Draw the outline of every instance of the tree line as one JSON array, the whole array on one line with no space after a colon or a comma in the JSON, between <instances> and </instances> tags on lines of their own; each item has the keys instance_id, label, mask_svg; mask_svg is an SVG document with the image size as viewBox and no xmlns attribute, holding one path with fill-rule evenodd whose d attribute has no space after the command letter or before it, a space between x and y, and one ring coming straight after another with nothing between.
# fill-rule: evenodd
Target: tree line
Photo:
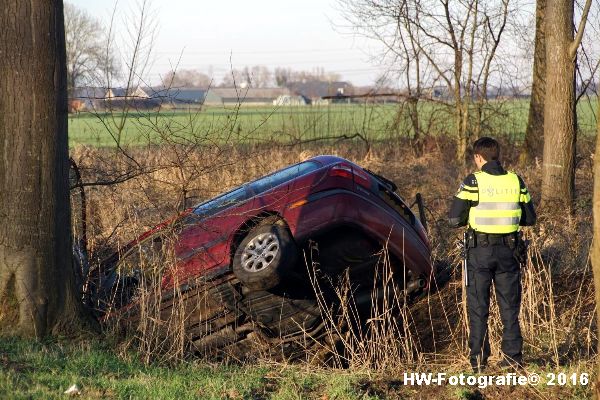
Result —
<instances>
[{"instance_id":1,"label":"tree line","mask_svg":"<svg viewBox=\"0 0 600 400\"><path fill-rule=\"evenodd\" d=\"M119 49L116 43L113 27L102 24L100 20L82 9L66 1L64 8L67 65L67 82L69 90L82 86L110 87L126 77L127 70L131 69L129 64L121 62ZM217 87L250 86L256 88L285 87L288 82L311 81L320 81L325 82L338 81L342 78L339 73L329 72L321 67L315 67L309 70L298 70L288 67L276 67L272 69L262 65L233 68L217 80L210 66L206 72L196 69L177 68L164 72L161 77L162 82L174 87L194 87L198 88Z\"/></svg>"}]
</instances>

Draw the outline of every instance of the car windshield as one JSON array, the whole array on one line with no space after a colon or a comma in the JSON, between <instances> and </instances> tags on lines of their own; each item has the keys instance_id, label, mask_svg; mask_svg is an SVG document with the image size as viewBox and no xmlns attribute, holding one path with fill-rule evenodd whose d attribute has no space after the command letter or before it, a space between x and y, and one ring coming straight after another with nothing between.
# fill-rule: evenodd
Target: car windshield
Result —
<instances>
[{"instance_id":1,"label":"car windshield","mask_svg":"<svg viewBox=\"0 0 600 400\"><path fill-rule=\"evenodd\" d=\"M193 213L199 216L206 216L210 214L213 214L223 209L242 202L248 199L249 196L245 186L243 186L215 198L199 205L194 209Z\"/></svg>"},{"instance_id":2,"label":"car windshield","mask_svg":"<svg viewBox=\"0 0 600 400\"><path fill-rule=\"evenodd\" d=\"M250 187L255 194L260 194L285 182L315 170L319 168L320 165L315 162L309 161L297 164L276 172L272 174L259 179L251 183Z\"/></svg>"}]
</instances>

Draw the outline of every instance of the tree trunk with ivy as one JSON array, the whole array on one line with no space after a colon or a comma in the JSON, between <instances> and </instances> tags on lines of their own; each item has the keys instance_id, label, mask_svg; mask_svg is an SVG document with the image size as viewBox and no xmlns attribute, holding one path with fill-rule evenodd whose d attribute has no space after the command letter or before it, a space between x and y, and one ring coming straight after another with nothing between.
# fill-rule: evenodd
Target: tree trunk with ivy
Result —
<instances>
[{"instance_id":1,"label":"tree trunk with ivy","mask_svg":"<svg viewBox=\"0 0 600 400\"><path fill-rule=\"evenodd\" d=\"M69 188L68 184L67 95L63 4L62 0L29 1L5 0L0 9L0 117L0 210L2 224L0 224L0 330L26 336L41 337L77 326L81 308L77 298L71 250Z\"/></svg>"}]
</instances>

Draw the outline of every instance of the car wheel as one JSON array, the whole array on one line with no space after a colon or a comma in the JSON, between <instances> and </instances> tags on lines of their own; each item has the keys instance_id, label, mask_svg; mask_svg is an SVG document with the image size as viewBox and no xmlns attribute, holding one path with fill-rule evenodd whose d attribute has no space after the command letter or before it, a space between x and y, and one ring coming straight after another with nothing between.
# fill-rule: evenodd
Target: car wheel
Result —
<instances>
[{"instance_id":1,"label":"car wheel","mask_svg":"<svg viewBox=\"0 0 600 400\"><path fill-rule=\"evenodd\" d=\"M268 290L278 285L288 271L291 271L298 258L298 250L290 232L284 225L274 224L263 224L255 227L246 235L237 248L233 260L233 271L237 278L248 288L254 290Z\"/></svg>"}]
</instances>

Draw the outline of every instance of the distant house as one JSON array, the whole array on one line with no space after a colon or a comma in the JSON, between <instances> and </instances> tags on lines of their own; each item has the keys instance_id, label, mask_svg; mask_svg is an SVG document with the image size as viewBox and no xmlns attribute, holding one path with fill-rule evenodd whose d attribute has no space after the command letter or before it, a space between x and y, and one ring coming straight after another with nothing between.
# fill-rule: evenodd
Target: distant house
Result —
<instances>
[{"instance_id":1,"label":"distant house","mask_svg":"<svg viewBox=\"0 0 600 400\"><path fill-rule=\"evenodd\" d=\"M443 85L439 85L431 87L422 90L424 95L433 99L442 100L452 100L453 95L448 87Z\"/></svg>"},{"instance_id":2,"label":"distant house","mask_svg":"<svg viewBox=\"0 0 600 400\"><path fill-rule=\"evenodd\" d=\"M253 105L272 105L275 100L281 96L287 95L291 95L290 89L285 88L210 88L205 99L205 104L212 105L236 104Z\"/></svg>"},{"instance_id":3,"label":"distant house","mask_svg":"<svg viewBox=\"0 0 600 400\"><path fill-rule=\"evenodd\" d=\"M277 99L273 100L273 105L278 106L303 106L309 104L310 100L300 95L291 95L287 94L285 95L280 95Z\"/></svg>"},{"instance_id":4,"label":"distant house","mask_svg":"<svg viewBox=\"0 0 600 400\"><path fill-rule=\"evenodd\" d=\"M161 105L160 101L152 97L144 90L140 87L133 87L129 88L108 88L104 98L104 108L113 110L126 108L138 110L154 110L159 109Z\"/></svg>"},{"instance_id":5,"label":"distant house","mask_svg":"<svg viewBox=\"0 0 600 400\"><path fill-rule=\"evenodd\" d=\"M207 89L198 88L176 87L167 88L157 87L152 88L146 88L145 90L151 98L160 102L162 106L174 109L184 109L199 108L203 105L208 93Z\"/></svg>"},{"instance_id":6,"label":"distant house","mask_svg":"<svg viewBox=\"0 0 600 400\"><path fill-rule=\"evenodd\" d=\"M99 107L99 103L103 102L106 94L106 89L98 87L77 87L71 89L69 95L69 112L79 112L87 110L93 110Z\"/></svg>"},{"instance_id":7,"label":"distant house","mask_svg":"<svg viewBox=\"0 0 600 400\"><path fill-rule=\"evenodd\" d=\"M213 105L236 104L240 103L246 105L272 105L274 100L283 95L290 95L290 91L285 88L260 88L224 87L203 89L201 88L190 88L182 87L180 88L150 88L146 89L152 99L160 100L164 106L167 104L173 108L198 108L204 105Z\"/></svg>"},{"instance_id":8,"label":"distant house","mask_svg":"<svg viewBox=\"0 0 600 400\"><path fill-rule=\"evenodd\" d=\"M165 94L167 99L175 103L186 104L202 104L205 100L208 89L193 88L170 88Z\"/></svg>"},{"instance_id":9,"label":"distant house","mask_svg":"<svg viewBox=\"0 0 600 400\"><path fill-rule=\"evenodd\" d=\"M263 106L271 105L304 105L321 102L332 102L321 98L329 95L338 96L342 99L352 94L353 88L348 82L304 82L294 85L294 89L286 87L268 88L237 87L199 88L180 87L176 88L151 87L113 88L102 88L86 87L74 89L69 103L71 112L78 112L84 110L117 110L121 108L126 108L143 110L160 109L184 109L199 108L205 105L232 105L237 104Z\"/></svg>"},{"instance_id":10,"label":"distant house","mask_svg":"<svg viewBox=\"0 0 600 400\"><path fill-rule=\"evenodd\" d=\"M341 81L331 81L333 82L311 80L307 81L291 82L286 85L288 89L295 94L297 94L309 99L313 104L335 102L335 97L338 96L340 100L344 98L344 96L350 96L354 94L353 86L349 82ZM324 98L331 98L328 100L324 100Z\"/></svg>"},{"instance_id":11,"label":"distant house","mask_svg":"<svg viewBox=\"0 0 600 400\"><path fill-rule=\"evenodd\" d=\"M147 99L151 97L140 87L131 88L108 88L105 95L105 100L120 99Z\"/></svg>"}]
</instances>

